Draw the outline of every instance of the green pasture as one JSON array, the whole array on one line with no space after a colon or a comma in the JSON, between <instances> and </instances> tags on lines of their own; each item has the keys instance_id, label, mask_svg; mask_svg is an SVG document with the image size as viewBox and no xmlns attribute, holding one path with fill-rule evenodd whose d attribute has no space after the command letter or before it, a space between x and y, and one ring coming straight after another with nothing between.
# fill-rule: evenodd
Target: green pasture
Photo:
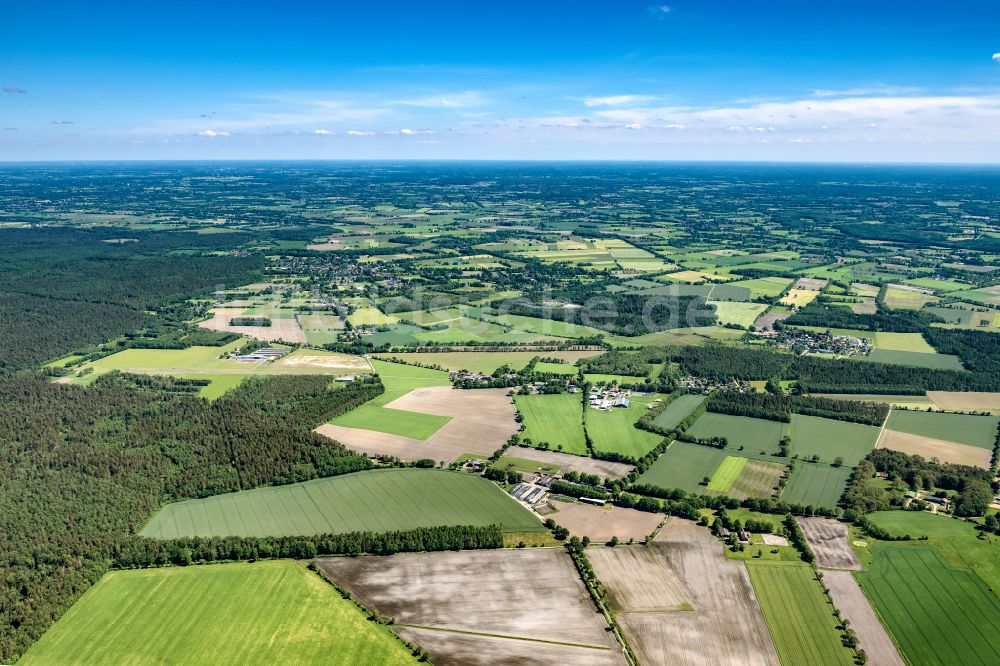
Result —
<instances>
[{"instance_id":1,"label":"green pasture","mask_svg":"<svg viewBox=\"0 0 1000 666\"><path fill-rule=\"evenodd\" d=\"M731 301L709 301L709 305L715 306L716 317L719 323L724 324L734 324L748 328L756 321L758 317L766 311L769 306L767 304L736 302Z\"/></svg>"},{"instance_id":2,"label":"green pasture","mask_svg":"<svg viewBox=\"0 0 1000 666\"><path fill-rule=\"evenodd\" d=\"M789 425L785 423L748 417L736 416L706 412L686 431L694 437L703 438L719 436L728 438L728 448L732 450L742 447L752 452L777 453L779 449L779 441L788 431Z\"/></svg>"},{"instance_id":3,"label":"green pasture","mask_svg":"<svg viewBox=\"0 0 1000 666\"><path fill-rule=\"evenodd\" d=\"M867 357L860 357L860 360L883 363L935 369L963 371L964 368L958 356L935 353L917 352L874 348Z\"/></svg>"},{"instance_id":4,"label":"green pasture","mask_svg":"<svg viewBox=\"0 0 1000 666\"><path fill-rule=\"evenodd\" d=\"M103 666L109 664L290 664L365 663L394 665L416 663L409 650L383 625L369 621L363 612L322 579L297 562L286 560L108 572L34 644L18 663L26 666L64 664Z\"/></svg>"},{"instance_id":5,"label":"green pasture","mask_svg":"<svg viewBox=\"0 0 1000 666\"><path fill-rule=\"evenodd\" d=\"M679 396L670 403L667 408L653 419L653 424L659 427L672 430L693 412L706 398L701 395L688 394Z\"/></svg>"},{"instance_id":6,"label":"green pasture","mask_svg":"<svg viewBox=\"0 0 1000 666\"><path fill-rule=\"evenodd\" d=\"M636 428L635 423L647 410L647 404L651 404L654 399L664 397L659 395L652 395L644 397L630 397L630 406L626 408L615 407L608 411L593 409L588 406L585 410L586 427L595 451L618 453L636 458L640 458L658 445L663 440L662 436Z\"/></svg>"},{"instance_id":7,"label":"green pasture","mask_svg":"<svg viewBox=\"0 0 1000 666\"><path fill-rule=\"evenodd\" d=\"M514 399L518 411L521 416L524 429L520 434L522 441L530 439L532 447L547 441L551 450L584 455L588 454L583 427L583 403L581 394L515 395Z\"/></svg>"},{"instance_id":8,"label":"green pasture","mask_svg":"<svg viewBox=\"0 0 1000 666\"><path fill-rule=\"evenodd\" d=\"M564 364L539 361L534 367L534 373L551 374L571 376L576 376L578 373L578 368L571 364Z\"/></svg>"},{"instance_id":9,"label":"green pasture","mask_svg":"<svg viewBox=\"0 0 1000 666\"><path fill-rule=\"evenodd\" d=\"M891 410L886 427L892 430L983 448L992 449L996 441L997 427L1000 417L994 416L967 415L938 412Z\"/></svg>"},{"instance_id":10,"label":"green pasture","mask_svg":"<svg viewBox=\"0 0 1000 666\"><path fill-rule=\"evenodd\" d=\"M529 531L543 528L535 517L491 482L480 477L452 471L410 468L389 468L372 470L281 486L267 487L166 504L141 530L142 536L165 539L193 536L284 536L363 531L383 532L435 526L500 524L505 531Z\"/></svg>"},{"instance_id":11,"label":"green pasture","mask_svg":"<svg viewBox=\"0 0 1000 666\"><path fill-rule=\"evenodd\" d=\"M854 466L875 447L880 431L879 427L871 426L844 421L794 414L791 421L792 452L801 458L810 459L816 454L821 462L832 463L840 456L846 466Z\"/></svg>"},{"instance_id":12,"label":"green pasture","mask_svg":"<svg viewBox=\"0 0 1000 666\"><path fill-rule=\"evenodd\" d=\"M724 494L729 491L746 466L748 459L736 456L726 456L715 472L711 477L710 481L707 486L707 490L718 492Z\"/></svg>"},{"instance_id":13,"label":"green pasture","mask_svg":"<svg viewBox=\"0 0 1000 666\"><path fill-rule=\"evenodd\" d=\"M844 466L836 467L825 464L796 461L794 469L780 497L783 502L808 506L834 508L842 495L852 471L850 467Z\"/></svg>"},{"instance_id":14,"label":"green pasture","mask_svg":"<svg viewBox=\"0 0 1000 666\"><path fill-rule=\"evenodd\" d=\"M674 441L648 470L639 477L636 484L647 484L669 489L677 488L689 493L705 494L705 486L701 485L703 478L711 478L727 456L725 450Z\"/></svg>"}]
</instances>

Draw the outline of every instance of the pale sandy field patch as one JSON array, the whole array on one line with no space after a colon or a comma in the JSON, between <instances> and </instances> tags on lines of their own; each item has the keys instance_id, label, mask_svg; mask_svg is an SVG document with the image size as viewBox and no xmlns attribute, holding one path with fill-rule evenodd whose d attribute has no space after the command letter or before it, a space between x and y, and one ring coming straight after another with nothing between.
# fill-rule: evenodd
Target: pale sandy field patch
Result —
<instances>
[{"instance_id":1,"label":"pale sandy field patch","mask_svg":"<svg viewBox=\"0 0 1000 666\"><path fill-rule=\"evenodd\" d=\"M305 335L295 318L271 318L272 326L233 326L230 322L232 318L241 315L236 310L223 308L213 308L213 317L199 323L200 327L212 330L238 333L247 336L268 341L283 341L303 344L307 341Z\"/></svg>"},{"instance_id":2,"label":"pale sandy field patch","mask_svg":"<svg viewBox=\"0 0 1000 666\"><path fill-rule=\"evenodd\" d=\"M589 457L573 455L556 451L538 449L530 447L511 446L504 455L558 466L561 470L595 474L602 479L609 478L617 480L622 478L632 471L633 466L622 463L601 460ZM502 467L503 463L502 457L497 465Z\"/></svg>"},{"instance_id":3,"label":"pale sandy field patch","mask_svg":"<svg viewBox=\"0 0 1000 666\"><path fill-rule=\"evenodd\" d=\"M630 539L641 540L653 533L663 520L663 515L626 508L607 505L603 507L581 503L570 503L553 500L549 502L558 512L550 515L559 525L568 529L570 533L582 537L587 536L595 543L609 542L614 535L624 542Z\"/></svg>"},{"instance_id":4,"label":"pale sandy field patch","mask_svg":"<svg viewBox=\"0 0 1000 666\"><path fill-rule=\"evenodd\" d=\"M993 413L1000 413L1000 392L963 392L927 391L927 396L936 407L943 410L960 411L989 411Z\"/></svg>"}]
</instances>

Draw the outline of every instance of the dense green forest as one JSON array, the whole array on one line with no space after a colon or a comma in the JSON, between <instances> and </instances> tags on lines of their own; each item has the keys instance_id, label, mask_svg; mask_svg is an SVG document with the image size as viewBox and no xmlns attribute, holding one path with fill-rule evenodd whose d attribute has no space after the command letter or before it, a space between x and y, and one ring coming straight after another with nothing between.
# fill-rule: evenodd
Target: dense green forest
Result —
<instances>
[{"instance_id":1,"label":"dense green forest","mask_svg":"<svg viewBox=\"0 0 1000 666\"><path fill-rule=\"evenodd\" d=\"M0 507L0 662L12 662L121 555L123 545L162 503L184 498L199 497L269 484L286 483L367 469L371 462L309 431L308 427L382 391L377 380L330 391L329 378L320 376L257 379L212 403L181 393L140 388L125 376L109 375L88 388L54 384L32 379L0 379Z\"/></svg>"},{"instance_id":2,"label":"dense green forest","mask_svg":"<svg viewBox=\"0 0 1000 666\"><path fill-rule=\"evenodd\" d=\"M107 242L121 235L106 231L49 228L40 230L0 229L0 349L0 372L36 365L87 344L99 343L146 327L159 328L184 316L171 301L183 295L251 282L261 276L262 259L258 256L231 253L233 238L222 240L214 236L183 233L129 233L130 242ZM231 250L222 256L215 254L225 246Z\"/></svg>"}]
</instances>

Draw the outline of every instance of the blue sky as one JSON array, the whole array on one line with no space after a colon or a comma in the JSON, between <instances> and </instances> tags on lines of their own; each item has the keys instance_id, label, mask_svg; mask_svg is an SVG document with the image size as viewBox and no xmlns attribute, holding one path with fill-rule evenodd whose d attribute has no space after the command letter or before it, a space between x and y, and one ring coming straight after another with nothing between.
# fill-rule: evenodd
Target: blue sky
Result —
<instances>
[{"instance_id":1,"label":"blue sky","mask_svg":"<svg viewBox=\"0 0 1000 666\"><path fill-rule=\"evenodd\" d=\"M230 159L253 158L670 159L1000 162L1000 3L994 1L734 2L709 0L536 2L110 2L9 2L0 4L0 160L51 159Z\"/></svg>"}]
</instances>

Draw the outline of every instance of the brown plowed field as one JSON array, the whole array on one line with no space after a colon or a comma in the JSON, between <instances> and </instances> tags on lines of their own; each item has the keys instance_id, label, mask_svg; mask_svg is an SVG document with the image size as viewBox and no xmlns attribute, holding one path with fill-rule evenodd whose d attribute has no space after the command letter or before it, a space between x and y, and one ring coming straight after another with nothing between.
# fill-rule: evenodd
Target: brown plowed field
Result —
<instances>
[{"instance_id":1,"label":"brown plowed field","mask_svg":"<svg viewBox=\"0 0 1000 666\"><path fill-rule=\"evenodd\" d=\"M220 308L212 310L213 317L197 324L201 327L212 330L237 333L262 340L270 341L282 340L288 342L306 344L306 337L296 319L291 317L281 318L271 318L271 326L234 326L230 324L230 320L235 317L241 316L242 308L233 309Z\"/></svg>"},{"instance_id":2,"label":"brown plowed field","mask_svg":"<svg viewBox=\"0 0 1000 666\"><path fill-rule=\"evenodd\" d=\"M989 411L993 413L1000 413L1000 392L960 392L928 391L927 396L938 409L957 411Z\"/></svg>"},{"instance_id":3,"label":"brown plowed field","mask_svg":"<svg viewBox=\"0 0 1000 666\"><path fill-rule=\"evenodd\" d=\"M706 530L689 521L671 518L650 545L587 549L597 575L608 590L617 620L644 666L689 664L693 665L778 666L779 661L743 563L725 558L722 545Z\"/></svg>"},{"instance_id":4,"label":"brown plowed field","mask_svg":"<svg viewBox=\"0 0 1000 666\"><path fill-rule=\"evenodd\" d=\"M609 542L614 535L622 542L630 539L641 540L656 530L663 518L662 514L639 511L634 509L612 506L603 507L582 503L568 503L553 500L548 502L557 509L557 513L547 515L555 520L557 524L569 530L571 534L582 537L587 536L595 543Z\"/></svg>"},{"instance_id":5,"label":"brown plowed field","mask_svg":"<svg viewBox=\"0 0 1000 666\"><path fill-rule=\"evenodd\" d=\"M514 457L558 466L561 470L595 474L602 478L621 479L633 470L633 466L622 463L601 460L593 458L568 454L556 451L545 450L528 447L513 446L506 451L505 455ZM498 466L503 466L502 457Z\"/></svg>"},{"instance_id":6,"label":"brown plowed field","mask_svg":"<svg viewBox=\"0 0 1000 666\"><path fill-rule=\"evenodd\" d=\"M533 663L624 664L622 653L601 614L597 612L568 554L563 549L532 549L398 554L386 557L331 558L316 560L321 570L367 608L395 619L394 629L418 639L435 664L486 664L507 663L504 650L516 651Z\"/></svg>"},{"instance_id":7,"label":"brown plowed field","mask_svg":"<svg viewBox=\"0 0 1000 666\"><path fill-rule=\"evenodd\" d=\"M800 517L796 519L802 530L811 549L816 557L816 566L823 568L854 570L862 570L862 565L850 547L849 540L849 534L847 525L836 520L828 518L812 518Z\"/></svg>"}]
</instances>

